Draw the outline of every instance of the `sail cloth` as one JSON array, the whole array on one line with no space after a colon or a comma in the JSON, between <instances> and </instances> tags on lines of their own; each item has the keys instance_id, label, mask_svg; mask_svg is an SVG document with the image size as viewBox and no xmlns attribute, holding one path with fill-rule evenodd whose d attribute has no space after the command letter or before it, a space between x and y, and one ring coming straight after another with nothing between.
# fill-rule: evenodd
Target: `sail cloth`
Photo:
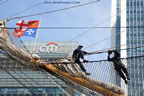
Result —
<instances>
[{"instance_id":1,"label":"sail cloth","mask_svg":"<svg viewBox=\"0 0 144 96\"><path fill-rule=\"evenodd\" d=\"M77 68L76 64L73 62L71 58L66 58L53 62L46 62L38 58L33 57L34 55L29 54L29 53L22 50L18 48L10 42L9 38L8 37L8 30L5 28L1 28L0 35L0 49L4 50L8 55L11 59L17 62L19 62L25 65L29 64L34 65L39 65L39 69L40 68L54 75L61 76L58 78L66 79L64 80L69 80L80 85L85 87L93 91L94 91L98 92L107 96L124 96L124 94L123 90L119 87L112 84L109 84L99 81L93 79L88 77L80 72ZM4 24L5 22L6 21L1 22Z\"/></svg>"}]
</instances>

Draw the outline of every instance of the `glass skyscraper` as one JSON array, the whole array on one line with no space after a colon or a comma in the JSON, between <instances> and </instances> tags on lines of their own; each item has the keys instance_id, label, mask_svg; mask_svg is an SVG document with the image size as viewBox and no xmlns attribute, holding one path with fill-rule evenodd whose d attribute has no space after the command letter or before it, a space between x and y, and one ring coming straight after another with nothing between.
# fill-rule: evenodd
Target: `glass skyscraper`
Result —
<instances>
[{"instance_id":1,"label":"glass skyscraper","mask_svg":"<svg viewBox=\"0 0 144 96\"><path fill-rule=\"evenodd\" d=\"M131 57L136 56L140 56L144 55L144 48L139 46L144 46L144 0L112 0L112 13L111 26L113 27L112 30L112 41L111 43L112 47L116 47L117 50L122 49L128 49L126 50L122 50L120 51L121 55L121 58ZM131 80L128 82L128 86L124 85L123 81L120 78L117 74L116 74L114 83L120 86L125 89L125 96L144 96L143 92L144 72L144 59L138 58L137 59L133 60L135 59L127 60L128 61L124 64L127 66L130 77Z\"/></svg>"},{"instance_id":2,"label":"glass skyscraper","mask_svg":"<svg viewBox=\"0 0 144 96\"><path fill-rule=\"evenodd\" d=\"M40 71L38 71L28 64L25 67L20 64L17 63L12 61L12 60L1 54L0 55L0 96L65 96L65 92L61 89L62 88L70 94L74 94L80 96L82 95L77 91L70 90L72 92L69 92L69 89L72 88L67 85L61 80L52 75L47 72L46 73L46 74ZM46 61L51 61L63 58L72 54L72 51L78 46L78 42L71 42L69 43L60 41L58 42L41 41L37 41L36 46L35 44L35 49L34 53L38 54L40 57ZM32 52L34 47L34 42L30 41L26 41L28 42L24 42L24 43L29 51ZM60 88L56 85L58 85L62 87ZM23 50L25 49L23 48L22 48Z\"/></svg>"}]
</instances>

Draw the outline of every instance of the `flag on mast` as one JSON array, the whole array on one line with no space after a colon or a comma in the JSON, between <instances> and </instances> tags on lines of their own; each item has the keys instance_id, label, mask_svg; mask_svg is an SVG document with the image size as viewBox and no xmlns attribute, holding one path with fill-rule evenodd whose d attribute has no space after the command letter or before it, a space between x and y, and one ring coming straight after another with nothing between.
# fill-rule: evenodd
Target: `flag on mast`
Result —
<instances>
[{"instance_id":1,"label":"flag on mast","mask_svg":"<svg viewBox=\"0 0 144 96\"><path fill-rule=\"evenodd\" d=\"M37 20L33 21L26 20L22 20L16 23L16 28L14 32L14 36L17 37L26 36L35 37L36 35L37 29L39 26L39 22L41 21Z\"/></svg>"}]
</instances>

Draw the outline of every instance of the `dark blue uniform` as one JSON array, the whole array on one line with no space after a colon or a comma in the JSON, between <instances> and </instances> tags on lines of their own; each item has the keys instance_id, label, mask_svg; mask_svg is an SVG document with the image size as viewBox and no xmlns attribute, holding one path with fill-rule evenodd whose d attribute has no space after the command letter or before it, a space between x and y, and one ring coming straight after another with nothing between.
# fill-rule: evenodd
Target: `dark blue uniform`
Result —
<instances>
[{"instance_id":1,"label":"dark blue uniform","mask_svg":"<svg viewBox=\"0 0 144 96\"><path fill-rule=\"evenodd\" d=\"M75 63L79 64L79 65L84 72L86 72L86 70L80 61L80 57L82 59L84 59L84 55L89 53L86 53L88 52L83 51L78 48L74 50L73 53L72 57L75 62Z\"/></svg>"},{"instance_id":2,"label":"dark blue uniform","mask_svg":"<svg viewBox=\"0 0 144 96\"><path fill-rule=\"evenodd\" d=\"M120 54L116 51L113 50L112 53L109 54L108 52L108 61L112 61L114 63L114 67L116 71L118 72L119 75L124 79L127 85L127 81L125 76L124 73L126 74L127 78L129 81L128 72L124 64L121 62L121 60L120 60ZM113 53L114 55L111 59L110 56ZM122 72L122 71L124 71ZM125 72L123 73L123 72Z\"/></svg>"}]
</instances>

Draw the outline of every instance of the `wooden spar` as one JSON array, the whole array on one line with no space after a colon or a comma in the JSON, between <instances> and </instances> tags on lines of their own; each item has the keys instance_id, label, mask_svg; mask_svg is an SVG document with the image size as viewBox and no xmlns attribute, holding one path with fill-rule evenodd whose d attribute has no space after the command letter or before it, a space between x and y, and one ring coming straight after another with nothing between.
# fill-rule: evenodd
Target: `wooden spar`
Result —
<instances>
[{"instance_id":1,"label":"wooden spar","mask_svg":"<svg viewBox=\"0 0 144 96\"><path fill-rule=\"evenodd\" d=\"M92 90L94 90L107 96L124 96L124 94L122 93L116 93L111 90L109 90L105 88L103 88L101 84L101 86L99 86L100 84L97 85L92 82L85 79L86 78L79 77L75 77L71 75L68 73L62 71L58 69L51 64L42 64L44 65L40 65L40 69L41 68L47 71L48 73L50 69L52 71L56 74L62 76L66 79L69 79L78 84L88 88ZM101 82L96 81L99 83Z\"/></svg>"},{"instance_id":2,"label":"wooden spar","mask_svg":"<svg viewBox=\"0 0 144 96\"><path fill-rule=\"evenodd\" d=\"M35 59L34 60L35 56L38 57L36 54L34 55L29 54L29 53L22 50L13 45L9 40L8 35L8 30L5 28L1 28L0 29L0 49L4 50L8 55L10 58L17 62L19 62L25 65L29 64L34 65L38 64L37 63L41 64L38 66L48 72L52 71L53 72L58 75L68 80L71 80L76 83L83 86L108 96L124 96L124 93L119 87L111 85L112 84L106 84L106 83L95 80L94 80L91 78L87 78L87 76L82 75L84 76L78 75L77 77L73 77L72 75L67 72L66 72L59 68L64 68L63 66L67 67L65 65L65 64L62 65L57 68L58 64L55 64L55 66L52 64L48 64L47 62L43 62L43 61L39 59L41 58ZM7 21L6 20L4 21L0 21L0 26L4 26L5 27L5 25ZM58 63L64 63L63 60ZM77 74L76 72L75 74Z\"/></svg>"}]
</instances>

